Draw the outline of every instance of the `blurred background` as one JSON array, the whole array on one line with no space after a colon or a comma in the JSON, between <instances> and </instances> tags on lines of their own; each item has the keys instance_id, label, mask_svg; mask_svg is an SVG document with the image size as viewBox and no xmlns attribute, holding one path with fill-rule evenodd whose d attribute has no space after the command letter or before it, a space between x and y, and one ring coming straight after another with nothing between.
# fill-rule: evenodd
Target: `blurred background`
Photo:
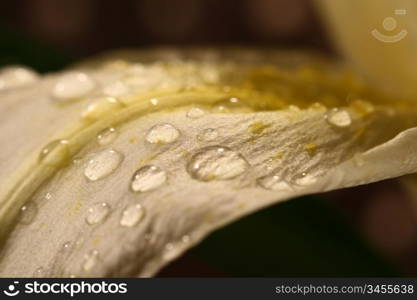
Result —
<instances>
[{"instance_id":1,"label":"blurred background","mask_svg":"<svg viewBox=\"0 0 417 300\"><path fill-rule=\"evenodd\" d=\"M27 65L41 72L58 70L77 60L110 49L131 47L174 46L180 47L196 45L237 45L255 47L304 48L317 50L332 56L337 54L312 0L135 0L113 1L87 0L1 0L0 5L0 66L15 64ZM159 276L405 276L417 276L417 210L408 194L398 180L391 180L361 187L293 200L249 216L213 234L200 245L163 270Z\"/></svg>"}]
</instances>

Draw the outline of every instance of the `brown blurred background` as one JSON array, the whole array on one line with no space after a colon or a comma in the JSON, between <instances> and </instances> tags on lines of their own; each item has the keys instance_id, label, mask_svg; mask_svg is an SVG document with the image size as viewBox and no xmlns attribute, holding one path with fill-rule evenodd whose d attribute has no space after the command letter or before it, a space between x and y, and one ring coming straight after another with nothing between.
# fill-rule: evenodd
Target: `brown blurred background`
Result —
<instances>
[{"instance_id":1,"label":"brown blurred background","mask_svg":"<svg viewBox=\"0 0 417 300\"><path fill-rule=\"evenodd\" d=\"M113 1L91 0L28 0L12 1L2 0L0 4L0 21L27 35L59 48L75 56L84 56L111 48L157 45L230 44L255 45L283 45L303 47L326 48L328 44L311 0L184 0L133 0Z\"/></svg>"}]
</instances>

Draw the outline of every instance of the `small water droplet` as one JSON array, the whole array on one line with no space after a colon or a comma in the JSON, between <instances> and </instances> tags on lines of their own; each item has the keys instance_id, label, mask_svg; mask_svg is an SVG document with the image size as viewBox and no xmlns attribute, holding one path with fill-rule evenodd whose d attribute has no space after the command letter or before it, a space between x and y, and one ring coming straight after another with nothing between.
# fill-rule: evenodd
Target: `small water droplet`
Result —
<instances>
[{"instance_id":1,"label":"small water droplet","mask_svg":"<svg viewBox=\"0 0 417 300\"><path fill-rule=\"evenodd\" d=\"M97 203L92 206L88 209L87 215L85 221L86 219L87 224L92 225L96 224L101 223L106 219L110 212L110 207L108 204L103 202L104 203Z\"/></svg>"},{"instance_id":2,"label":"small water droplet","mask_svg":"<svg viewBox=\"0 0 417 300\"><path fill-rule=\"evenodd\" d=\"M210 141L215 140L218 136L218 131L215 129L211 128L207 128L200 133L197 138L201 141Z\"/></svg>"},{"instance_id":3,"label":"small water droplet","mask_svg":"<svg viewBox=\"0 0 417 300\"><path fill-rule=\"evenodd\" d=\"M159 102L160 101L156 98L151 98L153 99L150 99L149 103L153 106L157 106Z\"/></svg>"},{"instance_id":4,"label":"small water droplet","mask_svg":"<svg viewBox=\"0 0 417 300\"><path fill-rule=\"evenodd\" d=\"M10 67L5 67L0 70L0 91L12 88L15 88L27 85L35 82L39 80L39 75L34 71L30 69L24 67L18 66L14 66Z\"/></svg>"},{"instance_id":5,"label":"small water droplet","mask_svg":"<svg viewBox=\"0 0 417 300\"><path fill-rule=\"evenodd\" d=\"M167 261L170 261L175 258L178 253L178 251L175 251L176 249L175 245L172 243L167 243L165 246L164 252L163 255L163 259Z\"/></svg>"},{"instance_id":6,"label":"small water droplet","mask_svg":"<svg viewBox=\"0 0 417 300\"><path fill-rule=\"evenodd\" d=\"M97 250L92 250L84 256L83 270L88 272L89 271L90 271L95 267L99 260L99 251Z\"/></svg>"},{"instance_id":7,"label":"small water droplet","mask_svg":"<svg viewBox=\"0 0 417 300\"><path fill-rule=\"evenodd\" d=\"M130 89L124 82L120 81L116 81L107 85L103 88L103 93L108 96L116 97L120 97L125 96L130 93Z\"/></svg>"},{"instance_id":8,"label":"small water droplet","mask_svg":"<svg viewBox=\"0 0 417 300\"><path fill-rule=\"evenodd\" d=\"M38 159L39 162L43 162L43 163L54 166L58 166L65 162L69 159L70 155L69 147L68 145L68 141L66 140L55 140L46 145L40 152ZM50 155L53 151L54 155Z\"/></svg>"},{"instance_id":9,"label":"small water droplet","mask_svg":"<svg viewBox=\"0 0 417 300\"><path fill-rule=\"evenodd\" d=\"M85 177L91 181L95 181L104 178L112 173L116 170L123 160L123 155L116 151L111 149L107 149L102 151L95 154L94 157L89 160L84 171Z\"/></svg>"},{"instance_id":10,"label":"small water droplet","mask_svg":"<svg viewBox=\"0 0 417 300\"><path fill-rule=\"evenodd\" d=\"M37 205L33 202L29 201L22 206L20 210L20 214L19 223L23 224L24 225L28 225L32 223L36 216L38 211Z\"/></svg>"},{"instance_id":11,"label":"small water droplet","mask_svg":"<svg viewBox=\"0 0 417 300\"><path fill-rule=\"evenodd\" d=\"M245 111L249 110L249 107L243 102L238 98L234 97L229 98L221 100L213 104L213 108L212 111L216 113L224 113L234 111L234 110Z\"/></svg>"},{"instance_id":12,"label":"small water droplet","mask_svg":"<svg viewBox=\"0 0 417 300\"><path fill-rule=\"evenodd\" d=\"M65 102L78 99L87 95L93 90L95 86L95 82L86 74L81 72L72 72L63 75L56 83L52 90L52 94L56 101L61 102Z\"/></svg>"},{"instance_id":13,"label":"small water droplet","mask_svg":"<svg viewBox=\"0 0 417 300\"><path fill-rule=\"evenodd\" d=\"M352 121L351 117L348 111L347 110L334 108L335 109L330 110L326 115L326 119L328 123L334 126L339 127L347 127L351 125Z\"/></svg>"},{"instance_id":14,"label":"small water droplet","mask_svg":"<svg viewBox=\"0 0 417 300\"><path fill-rule=\"evenodd\" d=\"M318 177L312 174L309 174L305 172L302 172L302 173L295 175L292 180L296 185L305 186L307 186L315 183L318 179Z\"/></svg>"},{"instance_id":15,"label":"small water droplet","mask_svg":"<svg viewBox=\"0 0 417 300\"><path fill-rule=\"evenodd\" d=\"M124 107L124 106L120 101L113 97L103 97L105 98L101 98L94 102L88 105L86 109L82 113L82 117L83 119L92 121L93 120L97 120L110 113L116 110L118 110Z\"/></svg>"},{"instance_id":16,"label":"small water droplet","mask_svg":"<svg viewBox=\"0 0 417 300\"><path fill-rule=\"evenodd\" d=\"M210 146L202 149L192 157L190 161L187 165L187 171L192 178L202 181L225 180L234 178L240 175L246 171L249 165L245 158L240 154L226 147L218 146Z\"/></svg>"},{"instance_id":17,"label":"small water droplet","mask_svg":"<svg viewBox=\"0 0 417 300\"><path fill-rule=\"evenodd\" d=\"M38 278L46 277L45 276L45 271L43 267L40 267L36 269L33 274L33 277Z\"/></svg>"},{"instance_id":18,"label":"small water droplet","mask_svg":"<svg viewBox=\"0 0 417 300\"><path fill-rule=\"evenodd\" d=\"M191 237L188 235L184 235L181 239L182 242L185 243L185 244L190 242L191 241Z\"/></svg>"},{"instance_id":19,"label":"small water droplet","mask_svg":"<svg viewBox=\"0 0 417 300\"><path fill-rule=\"evenodd\" d=\"M144 192L156 189L157 188L166 182L167 178L166 172L160 168L152 165L148 165L141 168L135 172L132 178L131 185L131 190L135 192Z\"/></svg>"},{"instance_id":20,"label":"small water droplet","mask_svg":"<svg viewBox=\"0 0 417 300\"><path fill-rule=\"evenodd\" d=\"M202 109L197 107L193 107L188 111L186 116L191 119L197 119L201 117L205 114L205 111Z\"/></svg>"},{"instance_id":21,"label":"small water droplet","mask_svg":"<svg viewBox=\"0 0 417 300\"><path fill-rule=\"evenodd\" d=\"M257 184L263 188L269 190L290 191L292 190L290 185L278 175L267 175L257 179Z\"/></svg>"},{"instance_id":22,"label":"small water droplet","mask_svg":"<svg viewBox=\"0 0 417 300\"><path fill-rule=\"evenodd\" d=\"M144 217L145 213L144 210L140 204L133 204L128 206L127 206L122 213L122 215L120 221L120 225L126 227L132 227L139 223Z\"/></svg>"},{"instance_id":23,"label":"small water droplet","mask_svg":"<svg viewBox=\"0 0 417 300\"><path fill-rule=\"evenodd\" d=\"M103 130L97 135L97 141L99 145L107 145L114 141L118 134L118 133L115 128L110 127Z\"/></svg>"},{"instance_id":24,"label":"small water droplet","mask_svg":"<svg viewBox=\"0 0 417 300\"><path fill-rule=\"evenodd\" d=\"M148 142L152 144L164 144L171 143L177 140L180 135L180 134L179 130L172 125L167 123L165 124L159 124L152 127L148 132L146 136L147 143Z\"/></svg>"}]
</instances>

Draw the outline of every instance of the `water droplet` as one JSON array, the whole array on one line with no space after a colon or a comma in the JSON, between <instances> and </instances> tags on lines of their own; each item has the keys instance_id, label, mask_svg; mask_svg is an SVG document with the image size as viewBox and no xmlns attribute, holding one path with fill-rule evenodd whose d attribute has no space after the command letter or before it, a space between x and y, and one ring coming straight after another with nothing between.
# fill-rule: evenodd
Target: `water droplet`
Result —
<instances>
[{"instance_id":1,"label":"water droplet","mask_svg":"<svg viewBox=\"0 0 417 300\"><path fill-rule=\"evenodd\" d=\"M148 132L146 138L147 141L152 144L158 144L158 143L162 144L171 143L177 140L180 135L180 134L179 130L172 125L170 124L160 124L153 126Z\"/></svg>"},{"instance_id":2,"label":"water droplet","mask_svg":"<svg viewBox=\"0 0 417 300\"><path fill-rule=\"evenodd\" d=\"M70 242L65 242L62 247L62 251L65 253L69 252L73 247L73 244Z\"/></svg>"},{"instance_id":3,"label":"water droplet","mask_svg":"<svg viewBox=\"0 0 417 300\"><path fill-rule=\"evenodd\" d=\"M120 101L115 98L111 97L104 97L88 105L85 111L82 112L82 118L88 120L97 120L110 113L120 109L124 107L124 106Z\"/></svg>"},{"instance_id":4,"label":"water droplet","mask_svg":"<svg viewBox=\"0 0 417 300\"><path fill-rule=\"evenodd\" d=\"M79 98L84 97L90 93L95 87L95 83L87 74L80 72L72 72L63 75L56 83L52 90L52 94L56 101L60 102L64 102L74 100Z\"/></svg>"},{"instance_id":5,"label":"water droplet","mask_svg":"<svg viewBox=\"0 0 417 300\"><path fill-rule=\"evenodd\" d=\"M257 179L257 181L256 181L258 185L265 189L272 190L286 191L290 191L292 190L290 185L278 175L267 175Z\"/></svg>"},{"instance_id":6,"label":"water droplet","mask_svg":"<svg viewBox=\"0 0 417 300\"><path fill-rule=\"evenodd\" d=\"M212 128L208 128L204 130L196 137L201 141L210 141L215 140L218 136L219 134L217 130Z\"/></svg>"},{"instance_id":7,"label":"water droplet","mask_svg":"<svg viewBox=\"0 0 417 300\"><path fill-rule=\"evenodd\" d=\"M96 224L101 223L106 219L110 212L110 207L108 204L103 202L104 203L97 203L92 206L88 209L87 215L85 221L86 219L87 224L92 225Z\"/></svg>"},{"instance_id":8,"label":"water droplet","mask_svg":"<svg viewBox=\"0 0 417 300\"><path fill-rule=\"evenodd\" d=\"M215 129L211 128L207 128L200 133L197 138L201 141L210 141L215 140L218 136L218 131Z\"/></svg>"},{"instance_id":9,"label":"water droplet","mask_svg":"<svg viewBox=\"0 0 417 300\"><path fill-rule=\"evenodd\" d=\"M32 223L36 216L38 211L37 205L33 202L28 202L22 206L20 210L20 214L19 223L23 224L24 225L28 225Z\"/></svg>"},{"instance_id":10,"label":"water droplet","mask_svg":"<svg viewBox=\"0 0 417 300\"><path fill-rule=\"evenodd\" d=\"M126 95L130 93L130 89L129 88L126 84L121 81L117 81L106 85L103 89L103 93L106 95L116 97L121 97Z\"/></svg>"},{"instance_id":11,"label":"water droplet","mask_svg":"<svg viewBox=\"0 0 417 300\"><path fill-rule=\"evenodd\" d=\"M307 186L315 183L318 179L318 177L312 174L309 174L305 172L303 172L299 174L294 176L292 180L296 185L305 186Z\"/></svg>"},{"instance_id":12,"label":"water droplet","mask_svg":"<svg viewBox=\"0 0 417 300\"><path fill-rule=\"evenodd\" d=\"M107 145L114 141L118 134L115 128L110 127L103 130L97 135L97 141L99 145Z\"/></svg>"},{"instance_id":13,"label":"water droplet","mask_svg":"<svg viewBox=\"0 0 417 300\"><path fill-rule=\"evenodd\" d=\"M38 278L46 277L44 276L46 275L45 272L44 268L40 267L36 269L33 274L33 277Z\"/></svg>"},{"instance_id":14,"label":"water droplet","mask_svg":"<svg viewBox=\"0 0 417 300\"><path fill-rule=\"evenodd\" d=\"M116 151L111 149L107 149L102 151L95 154L94 157L89 160L86 166L84 173L85 177L91 181L95 181L103 178L109 175L116 170L123 160L123 155Z\"/></svg>"},{"instance_id":15,"label":"water droplet","mask_svg":"<svg viewBox=\"0 0 417 300\"><path fill-rule=\"evenodd\" d=\"M132 191L137 192L144 192L156 189L157 188L166 182L167 178L166 172L157 166L149 165L150 166L145 166L136 171L133 176L131 183L131 187Z\"/></svg>"},{"instance_id":16,"label":"water droplet","mask_svg":"<svg viewBox=\"0 0 417 300\"><path fill-rule=\"evenodd\" d=\"M337 127L347 127L351 125L352 121L351 117L348 111L341 109L333 108L335 109L330 110L326 115L326 119L328 122L330 124Z\"/></svg>"},{"instance_id":17,"label":"water droplet","mask_svg":"<svg viewBox=\"0 0 417 300\"><path fill-rule=\"evenodd\" d=\"M18 66L11 66L13 67L8 67L0 69L0 90L2 90L24 86L38 81L39 77L37 73L30 69L24 67Z\"/></svg>"},{"instance_id":18,"label":"water droplet","mask_svg":"<svg viewBox=\"0 0 417 300\"><path fill-rule=\"evenodd\" d=\"M151 98L153 99L149 99L151 100L149 101L152 106L157 106L159 102L160 101L156 98Z\"/></svg>"},{"instance_id":19,"label":"water droplet","mask_svg":"<svg viewBox=\"0 0 417 300\"><path fill-rule=\"evenodd\" d=\"M246 111L250 110L248 106L243 102L239 99L235 97L230 97L232 98L220 100L213 104L213 108L212 111L216 113L223 113L230 112L236 110L242 111Z\"/></svg>"},{"instance_id":20,"label":"water droplet","mask_svg":"<svg viewBox=\"0 0 417 300\"><path fill-rule=\"evenodd\" d=\"M191 119L197 119L201 117L205 114L205 111L203 109L196 107L192 107L187 113L187 117Z\"/></svg>"},{"instance_id":21,"label":"water droplet","mask_svg":"<svg viewBox=\"0 0 417 300\"><path fill-rule=\"evenodd\" d=\"M39 161L52 166L58 166L65 162L69 159L70 155L70 153L67 140L55 140L46 145L41 151L38 159ZM54 153L54 156L49 154Z\"/></svg>"},{"instance_id":22,"label":"water droplet","mask_svg":"<svg viewBox=\"0 0 417 300\"><path fill-rule=\"evenodd\" d=\"M193 156L187 166L187 171L192 178L202 181L225 180L234 178L245 172L249 166L249 165L245 158L240 154L226 147L218 146L210 146L200 150L200 151Z\"/></svg>"},{"instance_id":23,"label":"water droplet","mask_svg":"<svg viewBox=\"0 0 417 300\"><path fill-rule=\"evenodd\" d=\"M92 250L84 256L83 270L88 272L89 271L90 271L95 267L99 260L99 254L98 250Z\"/></svg>"},{"instance_id":24,"label":"water droplet","mask_svg":"<svg viewBox=\"0 0 417 300\"><path fill-rule=\"evenodd\" d=\"M182 243L185 243L186 244L190 242L191 241L191 237L188 235L184 235L181 239Z\"/></svg>"},{"instance_id":25,"label":"water droplet","mask_svg":"<svg viewBox=\"0 0 417 300\"><path fill-rule=\"evenodd\" d=\"M140 204L132 204L125 208L122 214L120 221L120 225L126 227L132 227L139 223L144 217L145 213L144 210Z\"/></svg>"},{"instance_id":26,"label":"water droplet","mask_svg":"<svg viewBox=\"0 0 417 300\"><path fill-rule=\"evenodd\" d=\"M163 259L167 261L171 261L172 260L178 255L178 251L176 251L176 248L174 244L172 243L167 243L165 246L164 252L163 255Z\"/></svg>"}]
</instances>

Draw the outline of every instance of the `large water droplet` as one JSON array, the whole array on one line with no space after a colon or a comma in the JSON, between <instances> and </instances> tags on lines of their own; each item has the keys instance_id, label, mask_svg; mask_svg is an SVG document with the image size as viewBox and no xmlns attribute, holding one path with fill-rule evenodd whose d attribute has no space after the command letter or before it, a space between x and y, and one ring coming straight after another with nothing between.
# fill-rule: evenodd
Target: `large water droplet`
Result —
<instances>
[{"instance_id":1,"label":"large water droplet","mask_svg":"<svg viewBox=\"0 0 417 300\"><path fill-rule=\"evenodd\" d=\"M210 141L215 140L218 136L218 132L216 129L210 128L208 128L204 130L196 137L201 141Z\"/></svg>"},{"instance_id":2,"label":"large water droplet","mask_svg":"<svg viewBox=\"0 0 417 300\"><path fill-rule=\"evenodd\" d=\"M157 188L166 182L167 178L166 172L157 166L149 165L150 166L145 166L136 171L133 176L131 183L131 187L132 191L137 192L144 192L156 189Z\"/></svg>"},{"instance_id":3,"label":"large water droplet","mask_svg":"<svg viewBox=\"0 0 417 300\"><path fill-rule=\"evenodd\" d=\"M0 69L0 91L11 88L15 88L27 85L35 82L39 79L39 75L37 73L30 69L19 66L14 66L12 67L8 67Z\"/></svg>"},{"instance_id":4,"label":"large water droplet","mask_svg":"<svg viewBox=\"0 0 417 300\"><path fill-rule=\"evenodd\" d=\"M41 151L39 155L39 162L41 162L54 166L58 166L69 159L70 155L68 144L68 140L55 140L46 145ZM54 156L49 154L54 153Z\"/></svg>"},{"instance_id":5,"label":"large water droplet","mask_svg":"<svg viewBox=\"0 0 417 300\"><path fill-rule=\"evenodd\" d=\"M97 135L97 141L99 145L107 145L114 141L118 134L115 128L110 127L103 130Z\"/></svg>"},{"instance_id":6,"label":"large water droplet","mask_svg":"<svg viewBox=\"0 0 417 300\"><path fill-rule=\"evenodd\" d=\"M89 160L84 171L84 176L91 181L95 181L103 178L109 175L115 171L121 163L123 159L123 155L116 151L111 149L107 149L102 151L95 154L94 157Z\"/></svg>"},{"instance_id":7,"label":"large water droplet","mask_svg":"<svg viewBox=\"0 0 417 300\"><path fill-rule=\"evenodd\" d=\"M154 144L158 144L158 143L162 144L171 143L177 140L180 135L180 134L179 130L172 125L170 124L159 124L154 126L147 132L146 139L149 143Z\"/></svg>"},{"instance_id":8,"label":"large water droplet","mask_svg":"<svg viewBox=\"0 0 417 300\"><path fill-rule=\"evenodd\" d=\"M132 204L125 208L122 214L120 221L120 225L126 227L132 227L139 223L144 217L145 213L144 210L140 204Z\"/></svg>"},{"instance_id":9,"label":"large water droplet","mask_svg":"<svg viewBox=\"0 0 417 300\"><path fill-rule=\"evenodd\" d=\"M187 165L187 171L193 178L201 181L222 180L232 179L245 172L249 166L249 165L245 158L240 154L226 147L218 146L210 146L202 149L192 157L190 161Z\"/></svg>"},{"instance_id":10,"label":"large water droplet","mask_svg":"<svg viewBox=\"0 0 417 300\"><path fill-rule=\"evenodd\" d=\"M83 270L89 272L87 271L91 271L97 264L99 260L99 251L97 250L92 250L84 256Z\"/></svg>"},{"instance_id":11,"label":"large water droplet","mask_svg":"<svg viewBox=\"0 0 417 300\"><path fill-rule=\"evenodd\" d=\"M87 95L93 90L95 86L95 82L86 74L81 72L72 72L63 75L56 83L52 90L52 94L56 101L60 102L64 102L69 101L83 97Z\"/></svg>"},{"instance_id":12,"label":"large water droplet","mask_svg":"<svg viewBox=\"0 0 417 300\"><path fill-rule=\"evenodd\" d=\"M124 107L124 106L120 101L115 98L111 97L103 97L105 98L101 98L94 102L88 105L85 111L82 112L82 117L87 120L92 120L92 121L100 119L104 116L116 110L118 110Z\"/></svg>"},{"instance_id":13,"label":"large water droplet","mask_svg":"<svg viewBox=\"0 0 417 300\"><path fill-rule=\"evenodd\" d=\"M103 202L104 203L97 203L92 206L88 209L87 215L85 221L86 219L87 224L92 225L96 224L101 223L106 219L110 212L110 207L108 204Z\"/></svg>"},{"instance_id":14,"label":"large water droplet","mask_svg":"<svg viewBox=\"0 0 417 300\"><path fill-rule=\"evenodd\" d=\"M186 116L191 119L197 119L201 117L205 114L205 111L202 109L198 107L193 107L188 111Z\"/></svg>"},{"instance_id":15,"label":"large water droplet","mask_svg":"<svg viewBox=\"0 0 417 300\"><path fill-rule=\"evenodd\" d=\"M38 211L37 205L33 202L30 201L26 203L21 207L20 212L19 223L20 223L24 225L28 225L32 223L36 216Z\"/></svg>"},{"instance_id":16,"label":"large water droplet","mask_svg":"<svg viewBox=\"0 0 417 300\"><path fill-rule=\"evenodd\" d=\"M339 127L347 127L351 125L352 121L351 117L348 111L343 109L338 109L337 108L330 110L326 115L326 119L328 123L334 126Z\"/></svg>"},{"instance_id":17,"label":"large water droplet","mask_svg":"<svg viewBox=\"0 0 417 300\"><path fill-rule=\"evenodd\" d=\"M258 185L265 189L272 190L286 191L290 191L291 190L291 186L284 180L279 176L277 175L267 175L257 179L257 181L256 181Z\"/></svg>"}]
</instances>

